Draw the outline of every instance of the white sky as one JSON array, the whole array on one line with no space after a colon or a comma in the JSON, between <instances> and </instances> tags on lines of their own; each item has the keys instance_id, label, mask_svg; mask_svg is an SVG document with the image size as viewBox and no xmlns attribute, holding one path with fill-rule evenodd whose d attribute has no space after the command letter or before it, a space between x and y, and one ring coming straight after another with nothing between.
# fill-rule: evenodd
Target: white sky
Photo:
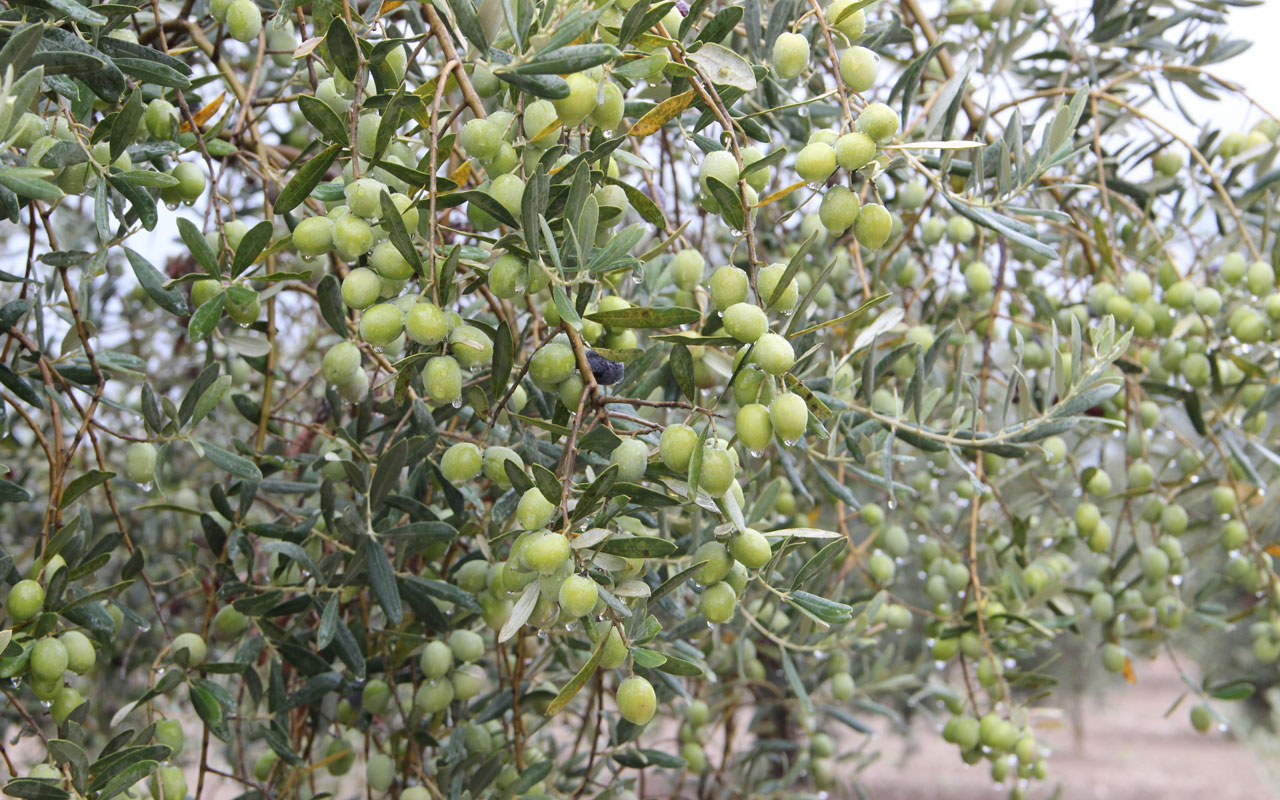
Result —
<instances>
[{"instance_id":1,"label":"white sky","mask_svg":"<svg viewBox=\"0 0 1280 800\"><path fill-rule=\"evenodd\" d=\"M1267 0L1260 5L1249 8L1232 7L1228 15L1229 24L1234 36L1255 42L1254 46L1242 54L1224 64L1214 66L1215 73L1240 85L1264 107L1272 113L1280 117L1280 83L1276 79L1277 70L1280 66L1280 55L1272 38L1276 30L1280 29L1280 0ZM1249 116L1249 123L1257 121L1257 112Z\"/></svg>"}]
</instances>

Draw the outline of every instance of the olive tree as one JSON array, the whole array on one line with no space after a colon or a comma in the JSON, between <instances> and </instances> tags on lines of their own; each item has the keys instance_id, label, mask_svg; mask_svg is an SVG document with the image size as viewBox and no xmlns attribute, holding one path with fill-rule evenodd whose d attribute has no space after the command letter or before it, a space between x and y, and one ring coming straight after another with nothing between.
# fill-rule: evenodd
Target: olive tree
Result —
<instances>
[{"instance_id":1,"label":"olive tree","mask_svg":"<svg viewBox=\"0 0 1280 800\"><path fill-rule=\"evenodd\" d=\"M123 3L16 0L0 11L0 447L1 677L5 794L29 800L387 795L405 798L853 795L875 717L930 719L964 764L983 762L1014 797L1055 783L1031 715L1065 701L1052 673L1062 657L1140 681L1145 662L1173 648L1201 653L1251 646L1250 659L1181 660L1191 724L1205 732L1272 675L1280 652L1280 587L1274 567L1276 350L1276 119L1213 70L1249 45L1225 36L1228 2L1136 2L813 0L508 0Z\"/></svg>"}]
</instances>

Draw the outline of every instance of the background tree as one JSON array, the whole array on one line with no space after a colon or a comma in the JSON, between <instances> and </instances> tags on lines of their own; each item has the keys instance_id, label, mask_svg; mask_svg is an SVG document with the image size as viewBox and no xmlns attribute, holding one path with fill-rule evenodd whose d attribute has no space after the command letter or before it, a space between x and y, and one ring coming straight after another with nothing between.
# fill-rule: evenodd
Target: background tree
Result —
<instances>
[{"instance_id":1,"label":"background tree","mask_svg":"<svg viewBox=\"0 0 1280 800\"><path fill-rule=\"evenodd\" d=\"M7 595L0 645L7 795L28 799L317 795L338 791L410 798L744 796L854 789L869 715L937 717L944 738L1019 797L1050 771L1030 720L1053 703L1056 661L1079 657L1136 681L1143 660L1178 644L1208 655L1183 696L1198 731L1272 675L1280 652L1272 424L1280 298L1275 288L1275 116L1256 108L1247 132L1187 112L1249 95L1212 71L1248 45L1223 36L1227 3L955 1L942 10L919 2L505 1L119 4L21 0L0 11L0 216L4 216L0 369L6 477L0 484L0 571Z\"/></svg>"}]
</instances>

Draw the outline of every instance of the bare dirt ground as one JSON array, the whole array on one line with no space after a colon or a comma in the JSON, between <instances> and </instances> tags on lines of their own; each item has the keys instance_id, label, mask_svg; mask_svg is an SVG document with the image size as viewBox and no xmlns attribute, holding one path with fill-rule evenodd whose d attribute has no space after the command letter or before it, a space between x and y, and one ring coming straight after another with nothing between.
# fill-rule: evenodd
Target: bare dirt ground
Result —
<instances>
[{"instance_id":1,"label":"bare dirt ground","mask_svg":"<svg viewBox=\"0 0 1280 800\"><path fill-rule=\"evenodd\" d=\"M1280 786L1273 781L1261 760L1247 745L1218 730L1202 736L1194 732L1188 721L1185 703L1166 719L1165 711L1184 688L1173 667L1163 660L1144 665L1138 686L1110 686L1103 696L1084 700L1084 744L1078 748L1069 725L1037 727L1037 739L1052 750L1049 781L1029 787L1028 798L1050 798L1060 787L1060 800L1255 800L1280 796ZM987 764L965 767L954 748L928 730L922 730L908 742L884 736L884 756L861 774L871 800L994 800L1008 793L993 786ZM832 796L857 796L837 791Z\"/></svg>"}]
</instances>

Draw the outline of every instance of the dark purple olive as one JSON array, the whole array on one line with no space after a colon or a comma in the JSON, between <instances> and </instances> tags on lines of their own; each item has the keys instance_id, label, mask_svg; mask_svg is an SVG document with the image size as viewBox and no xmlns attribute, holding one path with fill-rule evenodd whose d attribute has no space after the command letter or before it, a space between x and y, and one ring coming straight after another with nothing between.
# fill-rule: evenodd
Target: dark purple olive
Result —
<instances>
[{"instance_id":1,"label":"dark purple olive","mask_svg":"<svg viewBox=\"0 0 1280 800\"><path fill-rule=\"evenodd\" d=\"M593 350L589 350L586 354L588 364L598 385L613 385L623 378L625 371L625 366L621 363L603 357Z\"/></svg>"}]
</instances>

